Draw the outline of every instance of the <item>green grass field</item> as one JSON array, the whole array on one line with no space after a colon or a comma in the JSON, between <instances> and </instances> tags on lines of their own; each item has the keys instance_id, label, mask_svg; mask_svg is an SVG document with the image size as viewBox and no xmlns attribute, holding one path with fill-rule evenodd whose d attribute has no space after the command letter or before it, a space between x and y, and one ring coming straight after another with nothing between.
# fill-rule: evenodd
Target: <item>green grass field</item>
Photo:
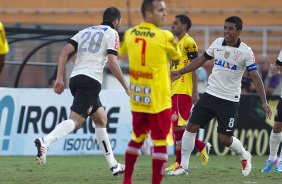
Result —
<instances>
[{"instance_id":1,"label":"green grass field","mask_svg":"<svg viewBox=\"0 0 282 184\"><path fill-rule=\"evenodd\" d=\"M104 156L48 156L48 165L44 166L37 165L34 157L23 157L1 156L0 159L0 183L7 184L12 183L17 184L24 183L22 184L48 183L52 184L74 183L109 184L115 184L122 183L122 176L114 177L111 174L105 160ZM241 172L239 158L238 156L211 156L210 161L207 167L202 168L200 164L200 160L198 156L192 156L190 162L190 174L187 176L165 176L162 183L167 184L179 184L183 183L200 184L219 184L223 183L230 184L238 184L242 183L255 184L276 184L281 182L282 174L273 173L267 174L259 173L267 157L253 157L253 169L250 175L246 177L241 176ZM151 156L141 156L138 161L135 170L133 184L147 184L151 183ZM123 163L124 157L122 156L116 156L117 160ZM170 156L169 164L173 162L174 156Z\"/></svg>"}]
</instances>

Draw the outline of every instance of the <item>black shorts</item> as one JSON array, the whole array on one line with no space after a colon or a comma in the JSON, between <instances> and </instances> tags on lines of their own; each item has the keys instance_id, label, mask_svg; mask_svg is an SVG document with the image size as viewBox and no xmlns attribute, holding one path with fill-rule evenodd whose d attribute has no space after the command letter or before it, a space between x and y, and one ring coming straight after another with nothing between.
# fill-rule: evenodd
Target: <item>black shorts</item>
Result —
<instances>
[{"instance_id":1,"label":"black shorts","mask_svg":"<svg viewBox=\"0 0 282 184\"><path fill-rule=\"evenodd\" d=\"M217 132L223 134L232 136L235 128L237 124L238 116L238 112L239 102L235 102L222 99L211 95L207 93L204 93L201 97L197 104L194 107L191 112L190 118L189 119L189 123L197 124L203 127L206 125L215 117L217 118L218 124Z\"/></svg>"},{"instance_id":2,"label":"black shorts","mask_svg":"<svg viewBox=\"0 0 282 184\"><path fill-rule=\"evenodd\" d=\"M70 87L71 94L72 94L74 98L73 103L71 107L71 110L79 114L85 118L85 119L93 113L96 112L99 107L102 107L102 105L99 98L99 94L101 90L101 84L96 80L84 75L78 75L71 78L70 79L69 87Z\"/></svg>"},{"instance_id":3,"label":"black shorts","mask_svg":"<svg viewBox=\"0 0 282 184\"><path fill-rule=\"evenodd\" d=\"M278 104L277 103L276 113L274 119L275 122L282 122L282 100L280 97Z\"/></svg>"}]
</instances>

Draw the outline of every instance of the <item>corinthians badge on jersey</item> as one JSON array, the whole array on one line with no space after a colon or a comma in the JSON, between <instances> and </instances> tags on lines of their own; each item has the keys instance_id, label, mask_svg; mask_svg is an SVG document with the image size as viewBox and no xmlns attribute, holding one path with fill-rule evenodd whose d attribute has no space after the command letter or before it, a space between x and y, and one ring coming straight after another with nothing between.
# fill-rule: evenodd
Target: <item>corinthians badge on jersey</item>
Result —
<instances>
[{"instance_id":1,"label":"corinthians badge on jersey","mask_svg":"<svg viewBox=\"0 0 282 184\"><path fill-rule=\"evenodd\" d=\"M227 52L224 53L224 57L225 59L229 58L230 52L225 51Z\"/></svg>"}]
</instances>

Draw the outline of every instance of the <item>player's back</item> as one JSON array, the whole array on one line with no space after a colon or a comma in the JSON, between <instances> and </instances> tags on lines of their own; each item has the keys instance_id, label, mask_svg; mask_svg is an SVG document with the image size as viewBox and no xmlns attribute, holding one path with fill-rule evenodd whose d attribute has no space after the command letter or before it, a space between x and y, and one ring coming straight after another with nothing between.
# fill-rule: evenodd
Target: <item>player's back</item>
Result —
<instances>
[{"instance_id":1,"label":"player's back","mask_svg":"<svg viewBox=\"0 0 282 184\"><path fill-rule=\"evenodd\" d=\"M109 26L105 25L100 25L96 26L92 26L82 30L77 33L72 39L76 41L78 45L77 48L77 54L73 71L71 77L81 74L83 74L102 82L102 75L103 69L107 60L107 50L117 51L119 43L119 37L117 32Z\"/></svg>"},{"instance_id":2,"label":"player's back","mask_svg":"<svg viewBox=\"0 0 282 184\"><path fill-rule=\"evenodd\" d=\"M154 25L146 22L141 23L141 24L130 29L125 33L124 38L120 51L121 54L128 54L129 59L130 77L131 86L141 90L140 94L139 90L133 92L133 96L137 96L131 100L131 103L133 111L156 113L168 108L171 107L170 87L169 66L168 58L175 60L180 57L180 52L176 49L176 45L172 44L173 40L173 36L170 32L160 29ZM149 93L147 94L141 94L142 93Z\"/></svg>"}]
</instances>

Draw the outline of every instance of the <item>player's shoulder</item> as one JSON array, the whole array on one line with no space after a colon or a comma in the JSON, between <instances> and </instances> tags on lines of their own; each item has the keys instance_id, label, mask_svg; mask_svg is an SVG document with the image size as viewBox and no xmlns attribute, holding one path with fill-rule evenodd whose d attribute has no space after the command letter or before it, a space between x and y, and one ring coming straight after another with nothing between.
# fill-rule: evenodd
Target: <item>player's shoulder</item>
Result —
<instances>
[{"instance_id":1,"label":"player's shoulder","mask_svg":"<svg viewBox=\"0 0 282 184\"><path fill-rule=\"evenodd\" d=\"M166 39L167 40L172 41L174 39L174 35L168 30L159 29L158 31L162 34L162 37L163 35Z\"/></svg>"},{"instance_id":2,"label":"player's shoulder","mask_svg":"<svg viewBox=\"0 0 282 184\"><path fill-rule=\"evenodd\" d=\"M239 48L243 50L250 51L248 50L252 50L251 47L250 48L247 44L240 40L240 44Z\"/></svg>"},{"instance_id":3,"label":"player's shoulder","mask_svg":"<svg viewBox=\"0 0 282 184\"><path fill-rule=\"evenodd\" d=\"M196 42L193 38L193 36L192 38L189 34L185 34L185 36L183 38L185 41L186 42L189 44L196 44Z\"/></svg>"}]
</instances>

